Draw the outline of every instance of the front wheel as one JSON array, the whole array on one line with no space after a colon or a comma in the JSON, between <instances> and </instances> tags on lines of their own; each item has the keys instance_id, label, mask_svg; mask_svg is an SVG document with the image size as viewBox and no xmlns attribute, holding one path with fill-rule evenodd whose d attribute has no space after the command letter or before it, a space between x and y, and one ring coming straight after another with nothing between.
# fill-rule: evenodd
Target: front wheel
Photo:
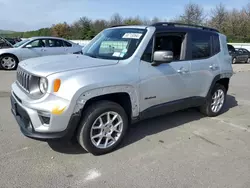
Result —
<instances>
[{"instance_id":1,"label":"front wheel","mask_svg":"<svg viewBox=\"0 0 250 188\"><path fill-rule=\"evenodd\" d=\"M0 68L1 68L5 70L14 70L16 69L18 65L18 61L16 57L12 55L4 55L0 57Z\"/></svg>"},{"instance_id":2,"label":"front wheel","mask_svg":"<svg viewBox=\"0 0 250 188\"><path fill-rule=\"evenodd\" d=\"M128 126L128 119L127 115L125 111L119 104L109 101L101 101L96 103L95 103L88 107L84 113L84 115L79 127L77 134L77 139L80 145L87 151L95 155L99 155L107 153L112 151L120 144L124 137L126 133Z\"/></svg>"},{"instance_id":3,"label":"front wheel","mask_svg":"<svg viewBox=\"0 0 250 188\"><path fill-rule=\"evenodd\" d=\"M236 58L233 58L232 63L232 64L236 64Z\"/></svg>"},{"instance_id":4,"label":"front wheel","mask_svg":"<svg viewBox=\"0 0 250 188\"><path fill-rule=\"evenodd\" d=\"M226 97L226 90L224 86L220 84L216 84L210 95L208 96L206 101L205 103L200 109L202 113L210 117L214 117L220 114L222 110L225 103Z\"/></svg>"},{"instance_id":5,"label":"front wheel","mask_svg":"<svg viewBox=\"0 0 250 188\"><path fill-rule=\"evenodd\" d=\"M250 62L250 58L248 58L246 62L248 65Z\"/></svg>"}]
</instances>

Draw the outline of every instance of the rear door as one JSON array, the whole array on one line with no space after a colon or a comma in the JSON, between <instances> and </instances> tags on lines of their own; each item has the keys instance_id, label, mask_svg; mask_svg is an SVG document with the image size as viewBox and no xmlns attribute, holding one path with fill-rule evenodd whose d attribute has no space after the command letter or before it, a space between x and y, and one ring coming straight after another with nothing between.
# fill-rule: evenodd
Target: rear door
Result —
<instances>
[{"instance_id":1,"label":"rear door","mask_svg":"<svg viewBox=\"0 0 250 188\"><path fill-rule=\"evenodd\" d=\"M67 41L63 41L64 47L64 51L67 55L67 53L72 53L70 54L81 51L82 49L83 48L77 45L74 45L71 43Z\"/></svg>"},{"instance_id":2,"label":"rear door","mask_svg":"<svg viewBox=\"0 0 250 188\"><path fill-rule=\"evenodd\" d=\"M48 39L47 42L48 40L47 44L48 48L47 55L58 55L65 54L65 49L63 41L59 39Z\"/></svg>"},{"instance_id":3,"label":"rear door","mask_svg":"<svg viewBox=\"0 0 250 188\"><path fill-rule=\"evenodd\" d=\"M220 73L220 59L218 55L220 51L219 35L215 33L203 31L195 31L191 33L188 53L191 61L191 82L189 86L192 92L192 95L195 96L205 97L215 76Z\"/></svg>"}]
</instances>

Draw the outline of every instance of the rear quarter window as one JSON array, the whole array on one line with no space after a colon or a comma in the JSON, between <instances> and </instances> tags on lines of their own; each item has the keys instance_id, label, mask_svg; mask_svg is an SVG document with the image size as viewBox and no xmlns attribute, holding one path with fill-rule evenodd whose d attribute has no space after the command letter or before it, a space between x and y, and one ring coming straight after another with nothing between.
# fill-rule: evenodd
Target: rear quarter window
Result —
<instances>
[{"instance_id":1,"label":"rear quarter window","mask_svg":"<svg viewBox=\"0 0 250 188\"><path fill-rule=\"evenodd\" d=\"M68 42L64 41L64 46L68 47L72 47L72 44Z\"/></svg>"},{"instance_id":2,"label":"rear quarter window","mask_svg":"<svg viewBox=\"0 0 250 188\"><path fill-rule=\"evenodd\" d=\"M212 46L213 54L214 55L220 52L221 51L219 37L218 35L214 35L212 36L213 44L213 48Z\"/></svg>"}]
</instances>

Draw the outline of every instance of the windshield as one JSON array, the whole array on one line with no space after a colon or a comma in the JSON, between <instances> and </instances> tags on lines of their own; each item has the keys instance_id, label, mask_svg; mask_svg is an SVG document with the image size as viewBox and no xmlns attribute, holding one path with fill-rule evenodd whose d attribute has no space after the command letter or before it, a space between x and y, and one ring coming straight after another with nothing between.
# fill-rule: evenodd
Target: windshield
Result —
<instances>
[{"instance_id":1,"label":"windshield","mask_svg":"<svg viewBox=\"0 0 250 188\"><path fill-rule=\"evenodd\" d=\"M27 40L23 40L19 42L17 42L17 43L12 46L16 48L18 47L31 40L29 39L25 39Z\"/></svg>"},{"instance_id":2,"label":"windshield","mask_svg":"<svg viewBox=\"0 0 250 188\"><path fill-rule=\"evenodd\" d=\"M113 29L108 29L103 31L96 36L83 50L83 54L94 58L111 59L117 60L130 58L134 52L137 48L140 43L146 32L146 29L126 28L111 28Z\"/></svg>"}]
</instances>

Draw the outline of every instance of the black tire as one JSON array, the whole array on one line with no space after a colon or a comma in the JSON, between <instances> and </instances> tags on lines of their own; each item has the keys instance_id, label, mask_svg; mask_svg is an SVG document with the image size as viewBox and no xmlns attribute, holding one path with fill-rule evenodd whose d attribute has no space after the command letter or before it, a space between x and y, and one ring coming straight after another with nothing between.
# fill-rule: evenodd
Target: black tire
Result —
<instances>
[{"instance_id":1,"label":"black tire","mask_svg":"<svg viewBox=\"0 0 250 188\"><path fill-rule=\"evenodd\" d=\"M220 84L216 84L213 89L211 93L209 94L208 95L205 103L200 108L201 113L202 113L207 116L210 117L214 117L219 115L223 109L224 106L226 101L227 92L224 86ZM215 92L219 90L222 90L224 94L224 102L221 108L218 112L213 112L211 106L212 102L212 98Z\"/></svg>"},{"instance_id":2,"label":"black tire","mask_svg":"<svg viewBox=\"0 0 250 188\"><path fill-rule=\"evenodd\" d=\"M77 132L77 139L79 144L88 152L93 154L94 155L100 155L105 154L111 152L116 149L123 139L127 131L128 127L128 117L124 109L118 104L114 102L108 101L100 101L92 104L85 110ZM119 138L113 145L107 148L102 149L95 146L92 142L90 137L92 124L93 124L98 117L102 114L109 111L112 111L117 113L121 116L123 123L123 129Z\"/></svg>"},{"instance_id":3,"label":"black tire","mask_svg":"<svg viewBox=\"0 0 250 188\"><path fill-rule=\"evenodd\" d=\"M247 58L247 61L245 63L249 64L250 62L250 58Z\"/></svg>"},{"instance_id":4,"label":"black tire","mask_svg":"<svg viewBox=\"0 0 250 188\"><path fill-rule=\"evenodd\" d=\"M18 66L18 62L19 62L16 56L9 54L4 55L0 56L0 67L1 69L10 71L11 70L16 70ZM12 58L14 61L15 65L9 69L3 66L2 63L3 63L2 60L6 58Z\"/></svg>"},{"instance_id":5,"label":"black tire","mask_svg":"<svg viewBox=\"0 0 250 188\"><path fill-rule=\"evenodd\" d=\"M232 64L236 64L236 59L235 56L232 60Z\"/></svg>"}]
</instances>

